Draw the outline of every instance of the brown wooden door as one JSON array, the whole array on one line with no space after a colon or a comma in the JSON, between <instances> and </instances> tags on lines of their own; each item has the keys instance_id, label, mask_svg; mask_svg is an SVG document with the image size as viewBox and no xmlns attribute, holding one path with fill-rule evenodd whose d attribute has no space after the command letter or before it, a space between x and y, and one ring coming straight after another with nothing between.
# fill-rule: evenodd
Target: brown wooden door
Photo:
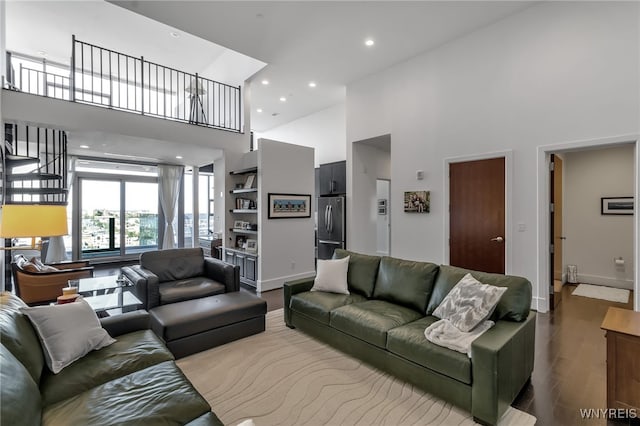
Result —
<instances>
[{"instance_id":1,"label":"brown wooden door","mask_svg":"<svg viewBox=\"0 0 640 426\"><path fill-rule=\"evenodd\" d=\"M505 273L505 160L502 158L455 163L450 163L450 265L494 273Z\"/></svg>"},{"instance_id":2,"label":"brown wooden door","mask_svg":"<svg viewBox=\"0 0 640 426\"><path fill-rule=\"evenodd\" d=\"M561 158L551 153L550 184L550 202L552 206L550 209L550 219L551 241L553 249L550 258L551 262L550 267L551 275L550 292L550 307L552 310L561 302L562 288L563 257L562 259L564 237L563 232L562 214L563 208L562 199L563 197L562 192L563 184L562 180L563 172L563 163Z\"/></svg>"}]
</instances>

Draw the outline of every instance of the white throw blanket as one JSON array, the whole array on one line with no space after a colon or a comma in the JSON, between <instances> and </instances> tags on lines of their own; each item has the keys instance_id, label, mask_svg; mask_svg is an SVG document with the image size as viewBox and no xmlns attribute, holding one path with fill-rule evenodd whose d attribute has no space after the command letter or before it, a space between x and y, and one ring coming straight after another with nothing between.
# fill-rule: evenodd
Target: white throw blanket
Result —
<instances>
[{"instance_id":1,"label":"white throw blanket","mask_svg":"<svg viewBox=\"0 0 640 426\"><path fill-rule=\"evenodd\" d=\"M425 337L431 342L437 345L445 347L466 354L471 358L471 345L473 341L493 326L495 322L487 320L481 323L469 332L463 332L456 328L448 319L442 319L432 324L425 329Z\"/></svg>"}]
</instances>

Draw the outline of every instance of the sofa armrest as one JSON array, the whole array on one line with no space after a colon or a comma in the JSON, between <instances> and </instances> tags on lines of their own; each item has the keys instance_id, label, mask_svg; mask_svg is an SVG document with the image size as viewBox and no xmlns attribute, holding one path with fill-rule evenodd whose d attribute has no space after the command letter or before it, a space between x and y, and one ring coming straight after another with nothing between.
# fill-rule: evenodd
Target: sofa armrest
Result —
<instances>
[{"instance_id":1,"label":"sofa armrest","mask_svg":"<svg viewBox=\"0 0 640 426\"><path fill-rule=\"evenodd\" d=\"M230 264L214 258L209 257L205 257L205 274L207 277L224 284L226 289L225 292L234 292L240 290L239 266Z\"/></svg>"},{"instance_id":2,"label":"sofa armrest","mask_svg":"<svg viewBox=\"0 0 640 426\"><path fill-rule=\"evenodd\" d=\"M513 401L532 374L534 364L535 340L535 325L536 315L535 311L530 311L528 318L522 322L515 322L503 320L496 322L495 326L476 339L471 345L473 383L472 388L472 415L483 422L496 425L499 419Z\"/></svg>"},{"instance_id":3,"label":"sofa armrest","mask_svg":"<svg viewBox=\"0 0 640 426\"><path fill-rule=\"evenodd\" d=\"M88 268L93 270L93 266L90 265L89 261L63 261L59 262L47 263L48 266L51 266L61 270L65 270L83 268Z\"/></svg>"},{"instance_id":4,"label":"sofa armrest","mask_svg":"<svg viewBox=\"0 0 640 426\"><path fill-rule=\"evenodd\" d=\"M141 310L134 311L100 319L102 327L108 332L111 337L114 337L136 331L148 329L150 328L150 317L147 311Z\"/></svg>"},{"instance_id":5,"label":"sofa armrest","mask_svg":"<svg viewBox=\"0 0 640 426\"><path fill-rule=\"evenodd\" d=\"M290 300L293 295L311 290L314 284L315 276L312 277L299 279L293 281L285 282L283 286L284 300L284 315L285 323L290 327L292 327L290 320L291 315L290 308Z\"/></svg>"},{"instance_id":6,"label":"sofa armrest","mask_svg":"<svg viewBox=\"0 0 640 426\"><path fill-rule=\"evenodd\" d=\"M159 285L159 279L154 273L138 265L122 267L121 271L133 285L132 291L142 302L144 309L150 309L160 304Z\"/></svg>"}]
</instances>

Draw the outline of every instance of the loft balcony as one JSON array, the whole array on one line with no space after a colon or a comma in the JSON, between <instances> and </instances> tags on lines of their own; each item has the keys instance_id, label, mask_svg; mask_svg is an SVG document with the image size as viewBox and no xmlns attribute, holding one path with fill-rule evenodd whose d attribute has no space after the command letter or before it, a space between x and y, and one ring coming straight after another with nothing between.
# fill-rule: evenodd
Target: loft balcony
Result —
<instances>
[{"instance_id":1,"label":"loft balcony","mask_svg":"<svg viewBox=\"0 0 640 426\"><path fill-rule=\"evenodd\" d=\"M41 66L36 62L20 60L20 54L7 52L7 63L12 67L3 88L30 94L67 101L86 104L152 117L237 133L243 133L243 113L241 87L233 86L148 61L142 57L135 57L77 40L73 38L69 65Z\"/></svg>"}]
</instances>

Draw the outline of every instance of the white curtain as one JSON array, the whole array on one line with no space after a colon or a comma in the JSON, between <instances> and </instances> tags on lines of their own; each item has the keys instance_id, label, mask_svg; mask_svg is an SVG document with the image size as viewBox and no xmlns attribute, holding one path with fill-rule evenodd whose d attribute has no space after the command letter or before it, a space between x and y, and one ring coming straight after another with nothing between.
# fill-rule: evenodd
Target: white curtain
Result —
<instances>
[{"instance_id":1,"label":"white curtain","mask_svg":"<svg viewBox=\"0 0 640 426\"><path fill-rule=\"evenodd\" d=\"M49 237L49 241L46 253L45 263L53 263L67 260L65 243L62 236ZM75 176L75 172L77 157L73 156L69 158L67 176L68 197L71 197L71 192ZM70 228L68 232L72 232Z\"/></svg>"},{"instance_id":2,"label":"white curtain","mask_svg":"<svg viewBox=\"0 0 640 426\"><path fill-rule=\"evenodd\" d=\"M184 166L158 165L158 172L160 204L165 218L165 229L161 249L176 248L175 239L175 233L173 225L176 216L180 186L180 181L183 174Z\"/></svg>"}]
</instances>

